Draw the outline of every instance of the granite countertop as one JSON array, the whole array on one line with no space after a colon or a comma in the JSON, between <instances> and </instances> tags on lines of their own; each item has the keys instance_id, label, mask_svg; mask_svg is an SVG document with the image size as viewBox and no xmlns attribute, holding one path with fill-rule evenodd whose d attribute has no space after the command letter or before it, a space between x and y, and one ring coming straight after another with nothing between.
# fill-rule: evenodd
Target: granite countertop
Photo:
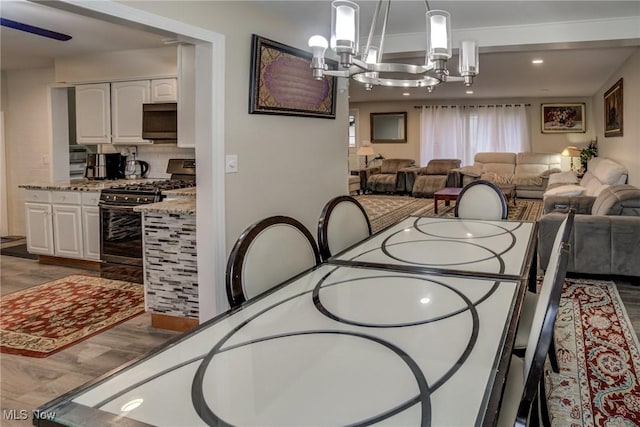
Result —
<instances>
[{"instance_id":1,"label":"granite countertop","mask_svg":"<svg viewBox=\"0 0 640 427\"><path fill-rule=\"evenodd\" d=\"M65 191L81 191L96 192L100 190L122 185L149 182L157 181L160 179L146 178L148 179L129 180L125 179L109 180L90 180L82 179L80 180L64 181L53 183L40 183L19 185L18 187L30 190L42 190Z\"/></svg>"},{"instance_id":2,"label":"granite countertop","mask_svg":"<svg viewBox=\"0 0 640 427\"><path fill-rule=\"evenodd\" d=\"M183 188L179 189L167 190L163 191L162 194L169 197L196 197L196 187L190 187L188 188Z\"/></svg>"},{"instance_id":3,"label":"granite countertop","mask_svg":"<svg viewBox=\"0 0 640 427\"><path fill-rule=\"evenodd\" d=\"M134 207L134 211L138 212L147 213L175 214L194 215L196 214L196 201L195 197L185 197L182 198L167 200L161 202L141 205Z\"/></svg>"}]
</instances>

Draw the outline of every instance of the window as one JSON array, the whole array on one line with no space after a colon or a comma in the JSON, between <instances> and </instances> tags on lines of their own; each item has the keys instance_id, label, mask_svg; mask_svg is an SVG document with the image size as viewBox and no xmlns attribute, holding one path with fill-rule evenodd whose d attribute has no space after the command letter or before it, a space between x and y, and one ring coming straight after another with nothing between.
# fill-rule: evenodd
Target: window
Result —
<instances>
[{"instance_id":1,"label":"window","mask_svg":"<svg viewBox=\"0 0 640 427\"><path fill-rule=\"evenodd\" d=\"M349 148L355 148L356 146L356 119L355 114L350 113L349 117L348 138L348 144Z\"/></svg>"}]
</instances>

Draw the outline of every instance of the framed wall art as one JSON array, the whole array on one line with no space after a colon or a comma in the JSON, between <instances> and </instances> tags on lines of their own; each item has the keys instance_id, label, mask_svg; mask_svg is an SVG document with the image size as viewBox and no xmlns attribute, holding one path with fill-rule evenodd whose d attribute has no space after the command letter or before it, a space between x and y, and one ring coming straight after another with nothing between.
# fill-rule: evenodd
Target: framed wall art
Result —
<instances>
[{"instance_id":1,"label":"framed wall art","mask_svg":"<svg viewBox=\"0 0 640 427\"><path fill-rule=\"evenodd\" d=\"M312 75L311 64L312 54L265 38L254 34L252 38L252 48L249 114L271 114L313 117L335 119L336 78L327 76L320 80L315 80ZM326 60L327 65L331 68L336 66L335 61Z\"/></svg>"},{"instance_id":2,"label":"framed wall art","mask_svg":"<svg viewBox=\"0 0 640 427\"><path fill-rule=\"evenodd\" d=\"M604 120L605 126L604 137L614 137L623 136L623 80L621 77L610 89L605 92L604 97Z\"/></svg>"},{"instance_id":3,"label":"framed wall art","mask_svg":"<svg viewBox=\"0 0 640 427\"><path fill-rule=\"evenodd\" d=\"M551 104L541 104L541 129L542 133L582 133L586 132L585 113L585 103L553 103Z\"/></svg>"}]
</instances>

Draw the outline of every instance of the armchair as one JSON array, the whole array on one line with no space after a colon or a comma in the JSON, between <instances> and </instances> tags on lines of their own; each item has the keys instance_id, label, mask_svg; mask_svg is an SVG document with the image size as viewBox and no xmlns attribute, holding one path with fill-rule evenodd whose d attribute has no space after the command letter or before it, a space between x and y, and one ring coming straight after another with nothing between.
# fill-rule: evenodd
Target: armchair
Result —
<instances>
[{"instance_id":1,"label":"armchair","mask_svg":"<svg viewBox=\"0 0 640 427\"><path fill-rule=\"evenodd\" d=\"M407 191L412 192L413 197L424 197L428 198L433 197L433 193L445 187L452 186L456 186L454 182L449 185L448 180L449 172L460 167L461 160L457 159L434 159L428 162L427 167L419 168L414 168L411 173L406 173L406 182L405 186Z\"/></svg>"},{"instance_id":2,"label":"armchair","mask_svg":"<svg viewBox=\"0 0 640 427\"><path fill-rule=\"evenodd\" d=\"M406 191L404 178L403 180L398 179L398 173L400 169L411 167L415 164L415 161L411 159L383 159L381 165L378 167L366 168L367 180L367 190L374 192L402 192Z\"/></svg>"}]
</instances>

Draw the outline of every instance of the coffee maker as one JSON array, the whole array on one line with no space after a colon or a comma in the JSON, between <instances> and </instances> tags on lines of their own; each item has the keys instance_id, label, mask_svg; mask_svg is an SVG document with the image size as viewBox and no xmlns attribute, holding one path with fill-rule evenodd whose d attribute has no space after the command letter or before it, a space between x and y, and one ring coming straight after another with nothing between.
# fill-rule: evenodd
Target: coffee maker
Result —
<instances>
[{"instance_id":1,"label":"coffee maker","mask_svg":"<svg viewBox=\"0 0 640 427\"><path fill-rule=\"evenodd\" d=\"M87 154L87 165L85 168L84 177L88 179L102 180L105 179L122 179L126 176L124 174L127 158L118 153L111 153L109 154Z\"/></svg>"}]
</instances>

